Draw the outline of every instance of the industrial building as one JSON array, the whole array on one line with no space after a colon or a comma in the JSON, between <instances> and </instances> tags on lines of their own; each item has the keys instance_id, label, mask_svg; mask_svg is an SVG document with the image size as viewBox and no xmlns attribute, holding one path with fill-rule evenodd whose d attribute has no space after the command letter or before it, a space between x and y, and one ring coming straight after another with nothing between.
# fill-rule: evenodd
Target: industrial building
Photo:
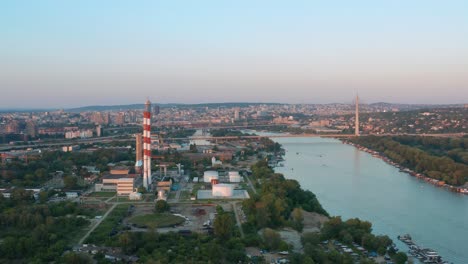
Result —
<instances>
[{"instance_id":1,"label":"industrial building","mask_svg":"<svg viewBox=\"0 0 468 264\"><path fill-rule=\"evenodd\" d=\"M135 187L134 184L134 179L133 175L105 175L102 179L102 183L96 184L95 185L95 191L113 191L117 192L118 195L128 195L133 192Z\"/></svg>"},{"instance_id":2,"label":"industrial building","mask_svg":"<svg viewBox=\"0 0 468 264\"><path fill-rule=\"evenodd\" d=\"M227 184L216 184L212 186L212 196L215 197L231 197L233 196L234 186L235 185Z\"/></svg>"},{"instance_id":3,"label":"industrial building","mask_svg":"<svg viewBox=\"0 0 468 264\"><path fill-rule=\"evenodd\" d=\"M242 177L240 175L238 171L230 171L229 173L228 171L229 182L234 183L238 183L242 181Z\"/></svg>"},{"instance_id":4,"label":"industrial building","mask_svg":"<svg viewBox=\"0 0 468 264\"><path fill-rule=\"evenodd\" d=\"M204 172L203 181L206 183L211 183L213 179L214 180L219 180L219 175L217 171L206 171Z\"/></svg>"}]
</instances>

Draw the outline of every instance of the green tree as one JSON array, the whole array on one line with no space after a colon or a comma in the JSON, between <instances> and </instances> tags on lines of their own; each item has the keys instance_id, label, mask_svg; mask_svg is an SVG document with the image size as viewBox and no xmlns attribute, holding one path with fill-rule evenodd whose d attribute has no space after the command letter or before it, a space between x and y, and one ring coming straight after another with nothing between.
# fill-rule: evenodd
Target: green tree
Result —
<instances>
[{"instance_id":1,"label":"green tree","mask_svg":"<svg viewBox=\"0 0 468 264\"><path fill-rule=\"evenodd\" d=\"M161 213L166 212L170 210L170 205L164 200L158 200L155 205L155 209L156 213Z\"/></svg>"},{"instance_id":2,"label":"green tree","mask_svg":"<svg viewBox=\"0 0 468 264\"><path fill-rule=\"evenodd\" d=\"M393 258L396 263L397 264L405 264L408 259L407 255L403 252L397 252L399 253L395 254Z\"/></svg>"},{"instance_id":3,"label":"green tree","mask_svg":"<svg viewBox=\"0 0 468 264\"><path fill-rule=\"evenodd\" d=\"M73 189L77 187L77 183L78 179L77 178L73 176L68 175L63 177L63 180L65 188L69 189Z\"/></svg>"},{"instance_id":4,"label":"green tree","mask_svg":"<svg viewBox=\"0 0 468 264\"><path fill-rule=\"evenodd\" d=\"M68 252L70 253L67 253L61 258L60 263L75 264L88 264L93 263L92 259L88 256L86 255L73 252Z\"/></svg>"},{"instance_id":5,"label":"green tree","mask_svg":"<svg viewBox=\"0 0 468 264\"><path fill-rule=\"evenodd\" d=\"M214 233L217 237L223 241L227 240L231 237L234 225L234 223L231 215L227 213L221 213L223 214L218 214L214 222Z\"/></svg>"},{"instance_id":6,"label":"green tree","mask_svg":"<svg viewBox=\"0 0 468 264\"><path fill-rule=\"evenodd\" d=\"M291 214L293 228L300 232L302 231L303 227L303 219L304 221L302 210L301 208L294 208Z\"/></svg>"},{"instance_id":7,"label":"green tree","mask_svg":"<svg viewBox=\"0 0 468 264\"><path fill-rule=\"evenodd\" d=\"M274 230L269 228L265 228L263 231L263 236L264 242L268 249L275 250L279 248L281 244L282 241L280 236L279 233Z\"/></svg>"}]
</instances>

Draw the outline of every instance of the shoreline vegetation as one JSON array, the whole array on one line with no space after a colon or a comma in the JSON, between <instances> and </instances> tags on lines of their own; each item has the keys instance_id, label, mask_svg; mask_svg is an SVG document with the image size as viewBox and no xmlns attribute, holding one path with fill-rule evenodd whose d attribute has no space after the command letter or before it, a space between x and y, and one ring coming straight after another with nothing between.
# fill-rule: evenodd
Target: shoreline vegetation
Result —
<instances>
[{"instance_id":1,"label":"shoreline vegetation","mask_svg":"<svg viewBox=\"0 0 468 264\"><path fill-rule=\"evenodd\" d=\"M246 234L246 247L257 247L264 246L268 250L277 251L286 250L290 251L289 260L293 263L353 263L358 260L362 263L375 263L392 259L396 263L405 263L408 259L405 253L399 252L392 240L386 235L372 235L372 223L357 218L342 220L340 216L329 216L316 197L312 192L302 189L299 183L295 180L285 178L283 174L275 173L266 160L261 160L252 166L252 179L258 193L242 203L248 221L241 226ZM300 234L302 248L290 248L282 239L273 246L271 241L285 228L293 228ZM305 232L304 227L304 215L311 215L306 212L318 213L328 217L328 221L324 223L314 232Z\"/></svg>"},{"instance_id":2,"label":"shoreline vegetation","mask_svg":"<svg viewBox=\"0 0 468 264\"><path fill-rule=\"evenodd\" d=\"M466 146L468 139L454 139L451 143L451 139L427 139L428 142L424 142L425 139L418 139L415 137L383 137L370 136L353 139L341 139L343 143L351 145L380 159L387 163L412 176L438 187L446 189L457 193L468 194L468 185L467 181L468 175L468 167L466 164ZM430 153L430 151L423 150L425 145L429 145L433 148L443 148L443 145L451 145L447 152L453 154L448 157L437 156ZM419 141L420 147L409 146L401 143L398 141L409 142ZM463 162L457 162L458 155ZM456 140L460 142L453 142Z\"/></svg>"}]
</instances>

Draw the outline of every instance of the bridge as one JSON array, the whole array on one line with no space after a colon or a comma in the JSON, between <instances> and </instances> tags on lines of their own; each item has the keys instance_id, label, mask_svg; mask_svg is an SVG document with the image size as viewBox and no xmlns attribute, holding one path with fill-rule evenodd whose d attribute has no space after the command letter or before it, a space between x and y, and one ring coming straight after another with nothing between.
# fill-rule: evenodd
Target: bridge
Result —
<instances>
[{"instance_id":1,"label":"bridge","mask_svg":"<svg viewBox=\"0 0 468 264\"><path fill-rule=\"evenodd\" d=\"M122 136L109 136L109 137L78 139L49 142L37 142L33 144L21 145L10 145L8 144L0 145L0 151L17 150L31 148L38 148L57 147L81 144L94 144L99 143L122 142L132 141L135 139L131 137L125 138L119 138ZM273 138L298 138L311 137L334 138L353 138L357 136L353 134L277 134L275 135L265 135L261 136L257 135L235 136L224 136L220 137L204 136L200 136L184 138L163 138L164 141L182 141L205 140L233 140L250 139ZM445 133L443 134L362 134L358 137L373 136L412 136L435 137L462 137L468 134L466 133Z\"/></svg>"},{"instance_id":2,"label":"bridge","mask_svg":"<svg viewBox=\"0 0 468 264\"><path fill-rule=\"evenodd\" d=\"M250 139L273 138L293 138L314 137L337 138L350 138L356 136L353 134L279 134L277 135L265 135L261 136L257 135L235 136L221 136L217 137L207 136L201 136L185 138L164 138L164 140L188 140L186 139L192 140L229 140Z\"/></svg>"},{"instance_id":3,"label":"bridge","mask_svg":"<svg viewBox=\"0 0 468 264\"><path fill-rule=\"evenodd\" d=\"M231 140L250 139L273 138L299 138L310 137L333 138L352 138L357 137L376 136L412 136L435 137L463 137L466 133L460 133L438 134L362 134L359 136L354 135L356 134L312 134L285 134L265 135L261 136L257 135L235 136L222 136L218 137L208 136L201 136L185 138L164 138L164 141L189 140L193 141L198 140Z\"/></svg>"}]
</instances>

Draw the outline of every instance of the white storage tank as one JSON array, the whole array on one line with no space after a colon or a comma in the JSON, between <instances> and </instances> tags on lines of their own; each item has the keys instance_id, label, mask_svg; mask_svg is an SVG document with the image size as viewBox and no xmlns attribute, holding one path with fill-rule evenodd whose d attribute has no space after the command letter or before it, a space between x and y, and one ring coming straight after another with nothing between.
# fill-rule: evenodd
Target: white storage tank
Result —
<instances>
[{"instance_id":1,"label":"white storage tank","mask_svg":"<svg viewBox=\"0 0 468 264\"><path fill-rule=\"evenodd\" d=\"M217 197L232 197L233 195L233 193L234 185L228 184L217 184L212 186L212 196Z\"/></svg>"},{"instance_id":2,"label":"white storage tank","mask_svg":"<svg viewBox=\"0 0 468 264\"><path fill-rule=\"evenodd\" d=\"M228 174L229 178L229 182L232 182L237 183L241 182L241 178L242 179L240 175L239 176L239 172L235 171L230 171Z\"/></svg>"},{"instance_id":3,"label":"white storage tank","mask_svg":"<svg viewBox=\"0 0 468 264\"><path fill-rule=\"evenodd\" d=\"M141 200L142 198L142 194L137 192L133 192L129 194L129 200Z\"/></svg>"},{"instance_id":4,"label":"white storage tank","mask_svg":"<svg viewBox=\"0 0 468 264\"><path fill-rule=\"evenodd\" d=\"M216 171L206 171L204 172L203 181L206 183L211 183L212 180L215 179L213 180L218 180L219 178L218 172Z\"/></svg>"},{"instance_id":5,"label":"white storage tank","mask_svg":"<svg viewBox=\"0 0 468 264\"><path fill-rule=\"evenodd\" d=\"M157 200L167 200L167 196L166 191L161 189L161 190L158 191L158 195Z\"/></svg>"}]
</instances>

